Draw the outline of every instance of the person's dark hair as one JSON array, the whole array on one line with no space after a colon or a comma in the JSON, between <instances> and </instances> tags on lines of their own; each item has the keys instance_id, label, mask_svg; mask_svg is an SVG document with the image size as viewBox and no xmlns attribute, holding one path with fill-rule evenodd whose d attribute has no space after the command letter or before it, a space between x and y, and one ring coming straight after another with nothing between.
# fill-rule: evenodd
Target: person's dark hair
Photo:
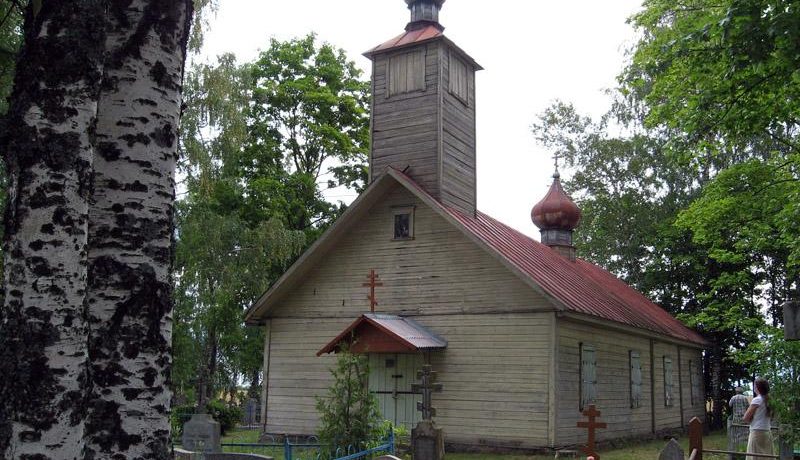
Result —
<instances>
[{"instance_id":1,"label":"person's dark hair","mask_svg":"<svg viewBox=\"0 0 800 460\"><path fill-rule=\"evenodd\" d=\"M755 381L755 387L757 391L759 396L761 396L763 400L767 410L767 414L770 418L772 415L772 408L769 402L769 393L770 389L769 384L767 380L763 378L757 378Z\"/></svg>"}]
</instances>

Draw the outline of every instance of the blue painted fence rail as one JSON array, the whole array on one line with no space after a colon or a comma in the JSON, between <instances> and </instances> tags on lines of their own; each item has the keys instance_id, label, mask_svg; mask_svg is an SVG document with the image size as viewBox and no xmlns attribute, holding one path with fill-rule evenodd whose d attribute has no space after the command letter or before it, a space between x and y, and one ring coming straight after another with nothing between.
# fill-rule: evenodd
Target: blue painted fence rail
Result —
<instances>
[{"instance_id":1,"label":"blue painted fence rail","mask_svg":"<svg viewBox=\"0 0 800 460\"><path fill-rule=\"evenodd\" d=\"M246 450L250 453L255 453L256 450L266 454L275 451L279 452L281 447L283 450L283 460L328 460L321 458L319 451L321 444L315 443L291 443L289 436L284 436L283 443L222 443L221 446L223 451L231 452L231 449L242 450ZM348 446L347 450L337 449L334 460L354 460L368 456L375 453L384 452L390 454L395 454L395 438L393 430L389 430L389 435L385 443L369 449L358 451L352 446ZM315 456L307 457L302 454L298 455L294 454L298 450L303 451L314 450L318 451Z\"/></svg>"}]
</instances>

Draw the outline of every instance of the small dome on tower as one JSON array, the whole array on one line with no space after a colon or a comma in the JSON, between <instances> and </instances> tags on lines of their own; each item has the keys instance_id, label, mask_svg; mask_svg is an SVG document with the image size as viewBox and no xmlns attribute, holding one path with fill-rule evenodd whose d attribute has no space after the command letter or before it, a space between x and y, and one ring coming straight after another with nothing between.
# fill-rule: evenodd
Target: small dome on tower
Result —
<instances>
[{"instance_id":1,"label":"small dome on tower","mask_svg":"<svg viewBox=\"0 0 800 460\"><path fill-rule=\"evenodd\" d=\"M546 196L532 208L531 217L534 224L541 230L562 230L571 231L578 227L581 217L581 212L578 207L565 192L562 187L560 181L560 175L557 170L553 177L553 182Z\"/></svg>"}]
</instances>

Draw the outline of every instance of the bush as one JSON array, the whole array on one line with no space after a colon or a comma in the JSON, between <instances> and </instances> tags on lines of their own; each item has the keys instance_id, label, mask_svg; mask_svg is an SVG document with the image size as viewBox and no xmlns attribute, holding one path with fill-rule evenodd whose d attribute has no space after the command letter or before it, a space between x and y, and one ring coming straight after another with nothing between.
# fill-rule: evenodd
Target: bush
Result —
<instances>
[{"instance_id":1,"label":"bush","mask_svg":"<svg viewBox=\"0 0 800 460\"><path fill-rule=\"evenodd\" d=\"M221 434L225 434L230 430L234 428L241 419L243 415L242 411L239 407L227 405L224 401L218 400L211 400L206 405L206 412L216 421L220 424ZM187 404L173 407L170 419L173 436L179 438L182 434L183 425L190 420L192 416L196 411L196 406L192 404Z\"/></svg>"},{"instance_id":2,"label":"bush","mask_svg":"<svg viewBox=\"0 0 800 460\"><path fill-rule=\"evenodd\" d=\"M183 426L192 416L195 412L195 405L191 404L183 404L185 405L174 406L170 416L170 420L172 431L173 438L180 438L182 435Z\"/></svg>"},{"instance_id":3,"label":"bush","mask_svg":"<svg viewBox=\"0 0 800 460\"><path fill-rule=\"evenodd\" d=\"M323 457L332 455L339 449L346 452L350 448L358 451L377 442L380 438L381 421L376 397L369 392L367 382L370 373L366 356L353 354L344 349L337 354L336 368L332 369L333 382L325 398L317 398L317 410L320 415L319 439L322 445L321 452Z\"/></svg>"},{"instance_id":4,"label":"bush","mask_svg":"<svg viewBox=\"0 0 800 460\"><path fill-rule=\"evenodd\" d=\"M226 404L224 401L218 400L212 400L207 403L206 406L207 411L216 421L220 423L221 431L223 435L235 427L243 417L243 412L239 407Z\"/></svg>"}]
</instances>

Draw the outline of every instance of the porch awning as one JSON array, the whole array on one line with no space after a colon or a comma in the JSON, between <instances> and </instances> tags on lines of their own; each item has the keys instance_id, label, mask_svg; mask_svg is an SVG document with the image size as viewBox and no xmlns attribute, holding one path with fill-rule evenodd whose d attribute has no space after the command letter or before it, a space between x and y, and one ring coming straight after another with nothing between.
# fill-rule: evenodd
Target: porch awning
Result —
<instances>
[{"instance_id":1,"label":"porch awning","mask_svg":"<svg viewBox=\"0 0 800 460\"><path fill-rule=\"evenodd\" d=\"M393 315L379 314L364 314L355 321L317 353L318 356L336 351L341 343L346 343L350 345L350 351L356 353L407 353L421 351L441 350L447 347L446 341L414 320Z\"/></svg>"}]
</instances>

